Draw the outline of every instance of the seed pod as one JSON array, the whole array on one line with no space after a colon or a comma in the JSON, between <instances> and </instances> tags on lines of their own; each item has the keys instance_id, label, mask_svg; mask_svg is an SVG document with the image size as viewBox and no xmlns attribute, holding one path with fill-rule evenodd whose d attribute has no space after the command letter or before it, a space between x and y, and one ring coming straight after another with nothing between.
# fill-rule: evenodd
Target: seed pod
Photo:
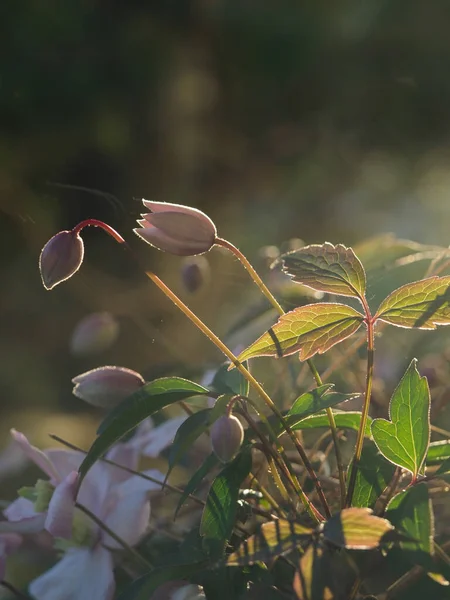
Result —
<instances>
[{"instance_id":1,"label":"seed pod","mask_svg":"<svg viewBox=\"0 0 450 600\"><path fill-rule=\"evenodd\" d=\"M244 434L243 428L239 420L233 415L224 415L215 421L210 430L211 443L213 451L221 462L226 463L231 461L239 451L243 442Z\"/></svg>"},{"instance_id":2,"label":"seed pod","mask_svg":"<svg viewBox=\"0 0 450 600\"><path fill-rule=\"evenodd\" d=\"M73 390L74 395L94 406L104 408L111 408L115 406L142 387L146 383L140 374L134 371L123 367L111 366L104 366L84 373L72 379L75 386Z\"/></svg>"},{"instance_id":3,"label":"seed pod","mask_svg":"<svg viewBox=\"0 0 450 600\"><path fill-rule=\"evenodd\" d=\"M119 324L113 315L107 312L93 313L85 317L78 323L73 332L70 343L71 352L76 355L88 355L98 353L108 348L114 343L118 336L119 332Z\"/></svg>"},{"instance_id":4,"label":"seed pod","mask_svg":"<svg viewBox=\"0 0 450 600\"><path fill-rule=\"evenodd\" d=\"M84 255L84 245L80 236L73 231L61 231L54 236L46 243L41 252L39 260L39 265L42 281L45 288L49 290L72 276L80 267L82 263Z\"/></svg>"},{"instance_id":5,"label":"seed pod","mask_svg":"<svg viewBox=\"0 0 450 600\"><path fill-rule=\"evenodd\" d=\"M183 264L181 270L181 279L184 286L189 293L194 293L200 290L209 278L210 273L208 260L203 256L196 257L191 257L186 259Z\"/></svg>"},{"instance_id":6,"label":"seed pod","mask_svg":"<svg viewBox=\"0 0 450 600\"><path fill-rule=\"evenodd\" d=\"M191 256L201 254L209 251L215 242L217 232L213 221L204 213L194 208L176 204L149 201L143 200L143 204L152 212L143 214L141 219L137 221L141 228L133 230L138 236L151 245L161 250L180 256Z\"/></svg>"}]
</instances>

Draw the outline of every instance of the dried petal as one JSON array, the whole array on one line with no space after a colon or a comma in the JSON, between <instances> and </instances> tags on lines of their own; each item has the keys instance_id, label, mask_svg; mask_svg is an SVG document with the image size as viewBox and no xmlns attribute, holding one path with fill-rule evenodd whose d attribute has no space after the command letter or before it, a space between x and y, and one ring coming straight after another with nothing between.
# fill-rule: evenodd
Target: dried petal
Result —
<instances>
[{"instance_id":1,"label":"dried petal","mask_svg":"<svg viewBox=\"0 0 450 600\"><path fill-rule=\"evenodd\" d=\"M72 276L80 267L82 263L84 255L84 245L80 236L72 231L61 231L54 236L46 243L41 252L39 260L39 265L42 281L45 288L49 290Z\"/></svg>"}]
</instances>

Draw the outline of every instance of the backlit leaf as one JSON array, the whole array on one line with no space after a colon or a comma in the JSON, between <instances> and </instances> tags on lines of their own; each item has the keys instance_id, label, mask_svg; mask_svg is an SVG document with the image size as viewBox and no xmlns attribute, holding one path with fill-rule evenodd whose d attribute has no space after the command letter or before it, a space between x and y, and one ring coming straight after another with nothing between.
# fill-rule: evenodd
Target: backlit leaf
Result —
<instances>
[{"instance_id":1,"label":"backlit leaf","mask_svg":"<svg viewBox=\"0 0 450 600\"><path fill-rule=\"evenodd\" d=\"M280 519L262 525L261 529L255 534L251 536L234 552L227 557L227 566L240 566L252 564L258 561L266 561L274 557L290 552L303 543L304 544L306 539L312 535L313 529L304 526L284 519Z\"/></svg>"},{"instance_id":2,"label":"backlit leaf","mask_svg":"<svg viewBox=\"0 0 450 600\"><path fill-rule=\"evenodd\" d=\"M79 468L80 477L79 481L80 485L92 465L100 458L117 442L149 416L169 405L197 395L208 395L209 390L193 382L177 377L168 377L155 380L146 384L112 410L100 426L98 432L99 434Z\"/></svg>"},{"instance_id":3,"label":"backlit leaf","mask_svg":"<svg viewBox=\"0 0 450 600\"><path fill-rule=\"evenodd\" d=\"M356 477L354 492L352 499L352 506L359 507L367 507L372 508L376 501L390 482L395 470L395 466L384 458L373 443L367 441L364 446Z\"/></svg>"},{"instance_id":4,"label":"backlit leaf","mask_svg":"<svg viewBox=\"0 0 450 600\"><path fill-rule=\"evenodd\" d=\"M429 419L430 407L430 397L427 379L418 373L414 358L394 392L390 402L389 412L391 421L383 419L375 419L372 423L371 429L374 440L382 454L393 463L411 472L414 478L422 472L430 438L430 423Z\"/></svg>"},{"instance_id":5,"label":"backlit leaf","mask_svg":"<svg viewBox=\"0 0 450 600\"><path fill-rule=\"evenodd\" d=\"M175 511L175 518L182 505L185 503L189 496L194 494L200 486L205 478L219 463L217 458L214 453L210 453L206 458L202 464L194 473L191 478L185 486L183 492L180 496L177 507Z\"/></svg>"},{"instance_id":6,"label":"backlit leaf","mask_svg":"<svg viewBox=\"0 0 450 600\"><path fill-rule=\"evenodd\" d=\"M434 276L402 286L390 294L381 304L375 318L400 327L426 329L435 329L440 325L450 325L450 276L442 277Z\"/></svg>"},{"instance_id":7,"label":"backlit leaf","mask_svg":"<svg viewBox=\"0 0 450 600\"><path fill-rule=\"evenodd\" d=\"M329 303L317 303L296 308L280 317L277 323L238 356L240 362L259 356L272 356L276 357L287 356L299 351L299 360L307 360L317 353L322 354L357 331L364 319L363 315L348 305Z\"/></svg>"},{"instance_id":8,"label":"backlit leaf","mask_svg":"<svg viewBox=\"0 0 450 600\"><path fill-rule=\"evenodd\" d=\"M359 396L359 393L349 394L344 394L331 391L334 386L333 384L325 384L305 393L295 400L292 406L286 416L287 421L291 417L302 418L319 412L323 410Z\"/></svg>"},{"instance_id":9,"label":"backlit leaf","mask_svg":"<svg viewBox=\"0 0 450 600\"><path fill-rule=\"evenodd\" d=\"M443 441L431 442L429 445L426 461L427 465L433 465L441 463L444 459L450 458L450 440L441 440Z\"/></svg>"},{"instance_id":10,"label":"backlit leaf","mask_svg":"<svg viewBox=\"0 0 450 600\"><path fill-rule=\"evenodd\" d=\"M334 245L327 242L321 245L310 245L286 254L281 257L283 264L283 271L291 276L294 282L297 282L317 290L339 295L355 297L364 296L366 287L366 279L363 266L352 250L341 244Z\"/></svg>"},{"instance_id":11,"label":"backlit leaf","mask_svg":"<svg viewBox=\"0 0 450 600\"><path fill-rule=\"evenodd\" d=\"M382 542L393 538L389 534L393 532L394 528L392 524L387 520L373 515L371 510L367 508L347 508L334 515L324 524L322 532L325 539L335 545L344 548L358 550L363 550L372 549L378 547Z\"/></svg>"},{"instance_id":12,"label":"backlit leaf","mask_svg":"<svg viewBox=\"0 0 450 600\"><path fill-rule=\"evenodd\" d=\"M323 414L319 414L304 418L297 422L293 420L297 417L293 416L287 419L289 425L291 426L292 430L304 430L324 427L325 428L329 428L329 420L327 414L324 412ZM333 412L335 419L336 425L338 428L349 429L358 431L361 419L361 413L356 411L340 411L334 410ZM370 428L372 421L371 417L368 417L366 425L365 436L371 438L371 433Z\"/></svg>"},{"instance_id":13,"label":"backlit leaf","mask_svg":"<svg viewBox=\"0 0 450 600\"><path fill-rule=\"evenodd\" d=\"M166 481L174 467L197 439L207 430L210 424L212 409L203 409L191 415L181 424L176 433L172 444L170 448L168 463L169 467L166 477Z\"/></svg>"},{"instance_id":14,"label":"backlit leaf","mask_svg":"<svg viewBox=\"0 0 450 600\"><path fill-rule=\"evenodd\" d=\"M447 458L440 466L438 470L436 471L435 475L442 475L450 472L450 458Z\"/></svg>"}]
</instances>

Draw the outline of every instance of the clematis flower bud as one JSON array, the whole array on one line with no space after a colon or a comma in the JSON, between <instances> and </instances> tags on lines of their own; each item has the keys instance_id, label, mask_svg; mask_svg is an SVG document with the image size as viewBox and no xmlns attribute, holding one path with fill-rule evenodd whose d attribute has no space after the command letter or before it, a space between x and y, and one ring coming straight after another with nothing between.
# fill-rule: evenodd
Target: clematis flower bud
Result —
<instances>
[{"instance_id":1,"label":"clematis flower bud","mask_svg":"<svg viewBox=\"0 0 450 600\"><path fill-rule=\"evenodd\" d=\"M93 313L85 317L78 323L73 332L70 343L71 352L76 355L86 355L98 353L108 348L114 343L118 336L119 332L119 324L113 315L107 312L101 312L99 313Z\"/></svg>"},{"instance_id":2,"label":"clematis flower bud","mask_svg":"<svg viewBox=\"0 0 450 600\"><path fill-rule=\"evenodd\" d=\"M152 212L141 215L143 219L137 221L141 228L133 230L138 236L151 245L161 250L180 256L191 256L206 253L214 245L217 231L213 222L207 215L195 208L170 203L154 202L143 200L143 204Z\"/></svg>"},{"instance_id":3,"label":"clematis flower bud","mask_svg":"<svg viewBox=\"0 0 450 600\"><path fill-rule=\"evenodd\" d=\"M236 455L241 447L244 436L243 428L239 420L233 415L224 415L215 421L210 430L210 436L213 451L221 462L226 463L231 461Z\"/></svg>"},{"instance_id":4,"label":"clematis flower bud","mask_svg":"<svg viewBox=\"0 0 450 600\"><path fill-rule=\"evenodd\" d=\"M67 231L65 230L58 233L54 236L46 243L41 252L39 261L39 265L42 281L44 286L47 290L51 290L57 285L71 277L80 267L82 263L84 255L84 245L82 239L76 231Z\"/></svg>"},{"instance_id":5,"label":"clematis flower bud","mask_svg":"<svg viewBox=\"0 0 450 600\"><path fill-rule=\"evenodd\" d=\"M146 383L140 374L134 371L123 367L111 366L104 366L84 373L72 379L75 386L73 390L74 395L94 406L102 408L111 408L115 406L142 387Z\"/></svg>"},{"instance_id":6,"label":"clematis flower bud","mask_svg":"<svg viewBox=\"0 0 450 600\"><path fill-rule=\"evenodd\" d=\"M208 260L203 256L196 256L198 257L187 258L183 264L181 270L181 279L186 289L189 293L195 293L201 289L208 279L210 274Z\"/></svg>"}]
</instances>

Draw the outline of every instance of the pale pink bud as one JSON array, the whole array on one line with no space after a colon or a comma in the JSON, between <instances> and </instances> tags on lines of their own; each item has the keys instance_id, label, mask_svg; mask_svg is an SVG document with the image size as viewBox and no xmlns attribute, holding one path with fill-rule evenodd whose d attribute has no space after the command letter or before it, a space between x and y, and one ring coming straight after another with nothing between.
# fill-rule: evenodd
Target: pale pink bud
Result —
<instances>
[{"instance_id":1,"label":"pale pink bud","mask_svg":"<svg viewBox=\"0 0 450 600\"><path fill-rule=\"evenodd\" d=\"M116 341L119 333L119 324L113 315L107 312L89 314L79 322L73 332L70 343L70 348L73 354L78 355L86 355L98 353L107 349Z\"/></svg>"},{"instance_id":2,"label":"pale pink bud","mask_svg":"<svg viewBox=\"0 0 450 600\"><path fill-rule=\"evenodd\" d=\"M154 202L143 200L143 204L152 212L141 215L143 219L137 221L141 228L133 231L146 242L159 249L180 256L190 256L205 253L214 245L217 231L213 221L205 214L197 209L177 204Z\"/></svg>"},{"instance_id":3,"label":"pale pink bud","mask_svg":"<svg viewBox=\"0 0 450 600\"><path fill-rule=\"evenodd\" d=\"M208 260L203 256L198 256L196 257L192 257L185 259L181 269L181 279L186 289L189 293L194 293L200 290L209 278L210 273Z\"/></svg>"},{"instance_id":4,"label":"pale pink bud","mask_svg":"<svg viewBox=\"0 0 450 600\"><path fill-rule=\"evenodd\" d=\"M233 459L240 450L244 437L244 433L243 428L239 420L233 415L224 415L215 421L210 430L210 436L213 451L221 462L227 463Z\"/></svg>"},{"instance_id":5,"label":"pale pink bud","mask_svg":"<svg viewBox=\"0 0 450 600\"><path fill-rule=\"evenodd\" d=\"M141 388L146 383L140 374L134 371L123 367L111 366L104 366L84 373L72 379L75 386L73 390L74 395L94 406L104 408L110 408L115 406L123 400Z\"/></svg>"},{"instance_id":6,"label":"pale pink bud","mask_svg":"<svg viewBox=\"0 0 450 600\"><path fill-rule=\"evenodd\" d=\"M73 231L61 231L54 236L46 243L41 252L39 260L39 265L42 281L44 286L47 290L51 290L55 286L71 277L80 267L82 263L84 255L84 245L82 240L78 233Z\"/></svg>"}]
</instances>

